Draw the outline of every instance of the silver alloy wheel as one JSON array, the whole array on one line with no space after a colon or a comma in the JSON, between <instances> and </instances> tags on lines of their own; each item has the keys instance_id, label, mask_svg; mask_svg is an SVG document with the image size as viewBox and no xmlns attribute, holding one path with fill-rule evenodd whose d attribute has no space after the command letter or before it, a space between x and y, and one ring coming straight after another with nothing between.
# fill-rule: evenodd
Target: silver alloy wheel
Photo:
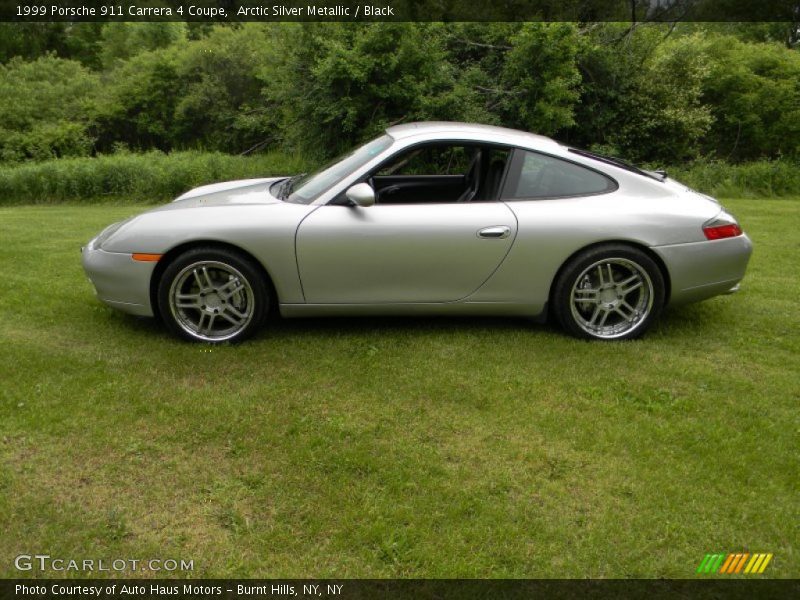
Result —
<instances>
[{"instance_id":1,"label":"silver alloy wheel","mask_svg":"<svg viewBox=\"0 0 800 600\"><path fill-rule=\"evenodd\" d=\"M196 339L214 342L224 341L232 338L245 329L252 319L254 312L254 294L250 284L241 272L229 265L218 261L198 261L187 266L175 277L169 291L169 304L172 315L181 328Z\"/></svg>"},{"instance_id":2,"label":"silver alloy wheel","mask_svg":"<svg viewBox=\"0 0 800 600\"><path fill-rule=\"evenodd\" d=\"M572 316L580 328L594 337L609 339L621 337L632 332L645 322L651 311L655 294L651 279L646 270L634 261L623 258L605 258L590 265L577 277L570 293L570 304Z\"/></svg>"}]
</instances>

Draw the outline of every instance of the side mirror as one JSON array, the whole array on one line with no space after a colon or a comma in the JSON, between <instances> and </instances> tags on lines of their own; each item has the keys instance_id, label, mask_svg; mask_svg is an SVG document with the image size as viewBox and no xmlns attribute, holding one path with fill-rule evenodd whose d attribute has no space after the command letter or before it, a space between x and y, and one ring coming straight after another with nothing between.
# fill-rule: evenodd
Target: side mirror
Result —
<instances>
[{"instance_id":1,"label":"side mirror","mask_svg":"<svg viewBox=\"0 0 800 600\"><path fill-rule=\"evenodd\" d=\"M349 187L345 193L346 197L356 205L362 207L367 207L375 205L375 193L372 187L366 183L360 183Z\"/></svg>"}]
</instances>

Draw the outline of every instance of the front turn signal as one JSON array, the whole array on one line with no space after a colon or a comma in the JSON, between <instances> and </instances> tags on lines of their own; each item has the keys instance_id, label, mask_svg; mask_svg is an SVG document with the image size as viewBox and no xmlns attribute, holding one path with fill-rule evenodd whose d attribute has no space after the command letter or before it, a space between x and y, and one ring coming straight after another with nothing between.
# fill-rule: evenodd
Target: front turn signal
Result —
<instances>
[{"instance_id":1,"label":"front turn signal","mask_svg":"<svg viewBox=\"0 0 800 600\"><path fill-rule=\"evenodd\" d=\"M141 253L132 253L132 259L136 261L145 262L155 262L159 261L163 254Z\"/></svg>"}]
</instances>

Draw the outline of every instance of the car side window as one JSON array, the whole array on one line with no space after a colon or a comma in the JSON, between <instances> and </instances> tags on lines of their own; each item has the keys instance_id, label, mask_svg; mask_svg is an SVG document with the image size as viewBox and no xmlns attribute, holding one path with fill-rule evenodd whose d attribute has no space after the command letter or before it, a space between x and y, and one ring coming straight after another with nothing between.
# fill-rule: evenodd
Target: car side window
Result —
<instances>
[{"instance_id":1,"label":"car side window","mask_svg":"<svg viewBox=\"0 0 800 600\"><path fill-rule=\"evenodd\" d=\"M498 201L501 182L511 153L511 148L476 143L456 141L452 142L428 143L403 150L391 158L364 179L374 190L377 204L407 204L481 202Z\"/></svg>"},{"instance_id":2,"label":"car side window","mask_svg":"<svg viewBox=\"0 0 800 600\"><path fill-rule=\"evenodd\" d=\"M596 171L568 161L536 152L516 150L511 173L504 188L503 195L504 199L527 199L568 197L600 194L614 191L617 187L616 183L610 178Z\"/></svg>"},{"instance_id":3,"label":"car side window","mask_svg":"<svg viewBox=\"0 0 800 600\"><path fill-rule=\"evenodd\" d=\"M477 148L453 145L432 145L415 148L402 153L394 160L380 169L375 175L381 176L444 175L455 175L464 174L469 167Z\"/></svg>"}]
</instances>

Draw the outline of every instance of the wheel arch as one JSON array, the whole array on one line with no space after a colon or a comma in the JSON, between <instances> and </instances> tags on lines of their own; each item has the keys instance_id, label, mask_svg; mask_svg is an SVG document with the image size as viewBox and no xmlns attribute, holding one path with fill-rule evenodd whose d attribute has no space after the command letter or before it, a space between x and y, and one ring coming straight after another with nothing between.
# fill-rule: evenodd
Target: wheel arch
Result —
<instances>
[{"instance_id":1,"label":"wheel arch","mask_svg":"<svg viewBox=\"0 0 800 600\"><path fill-rule=\"evenodd\" d=\"M567 266L578 254L594 248L606 245L626 245L637 249L645 253L648 257L652 259L659 269L663 278L665 286L664 295L664 306L668 305L671 294L671 283L670 274L662 258L654 251L649 247L643 243L626 239L610 239L592 243L577 249L568 257L562 262L551 281L548 293L548 302L552 307L553 299L553 294L557 283L563 272Z\"/></svg>"},{"instance_id":2,"label":"wheel arch","mask_svg":"<svg viewBox=\"0 0 800 600\"><path fill-rule=\"evenodd\" d=\"M238 253L251 261L261 272L264 277L270 297L270 310L275 310L278 304L278 294L271 275L265 265L250 252L235 244L213 240L200 239L182 243L168 250L158 261L150 279L149 296L154 316L159 319L161 318L158 307L158 286L164 271L173 260L188 250L199 247L224 249Z\"/></svg>"}]
</instances>

